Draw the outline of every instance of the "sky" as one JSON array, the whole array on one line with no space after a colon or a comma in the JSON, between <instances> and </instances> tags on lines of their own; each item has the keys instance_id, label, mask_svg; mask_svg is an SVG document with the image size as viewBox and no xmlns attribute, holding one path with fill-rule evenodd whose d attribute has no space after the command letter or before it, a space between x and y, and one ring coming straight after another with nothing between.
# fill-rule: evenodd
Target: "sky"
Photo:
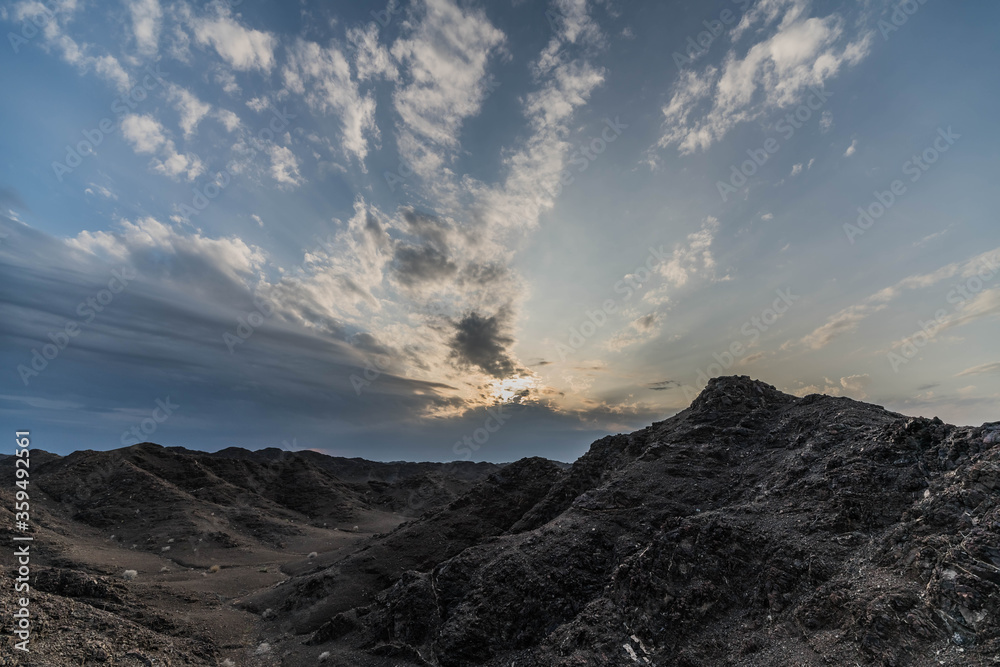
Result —
<instances>
[{"instance_id":1,"label":"sky","mask_svg":"<svg viewBox=\"0 0 1000 667\"><path fill-rule=\"evenodd\" d=\"M877 403L899 412L973 425L1000 419L1000 234L995 203L1000 147L996 2L775 0L698 2L407 0L369 3L16 0L0 6L0 301L0 410L10 429L31 430L34 447L62 453L151 442L199 449L283 447L380 460L511 460L534 455L572 462L599 436L641 428L686 408L711 376L745 374L797 395L824 393Z\"/></svg>"}]
</instances>

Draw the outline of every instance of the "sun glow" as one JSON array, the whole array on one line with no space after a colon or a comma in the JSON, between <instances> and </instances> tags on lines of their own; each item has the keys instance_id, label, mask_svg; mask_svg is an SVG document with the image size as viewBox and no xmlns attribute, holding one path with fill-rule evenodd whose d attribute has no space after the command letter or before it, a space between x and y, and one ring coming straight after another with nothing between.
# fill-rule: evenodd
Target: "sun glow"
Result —
<instances>
[{"instance_id":1,"label":"sun glow","mask_svg":"<svg viewBox=\"0 0 1000 667\"><path fill-rule=\"evenodd\" d=\"M533 391L538 385L538 381L535 377L523 375L493 381L487 385L488 396L496 403L519 403Z\"/></svg>"}]
</instances>

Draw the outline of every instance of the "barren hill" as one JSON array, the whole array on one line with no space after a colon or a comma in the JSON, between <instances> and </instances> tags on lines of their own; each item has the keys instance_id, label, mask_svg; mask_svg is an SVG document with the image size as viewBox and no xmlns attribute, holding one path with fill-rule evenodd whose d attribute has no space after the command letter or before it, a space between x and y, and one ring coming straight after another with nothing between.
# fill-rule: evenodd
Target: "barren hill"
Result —
<instances>
[{"instance_id":1,"label":"barren hill","mask_svg":"<svg viewBox=\"0 0 1000 667\"><path fill-rule=\"evenodd\" d=\"M48 645L57 658L41 664L142 664L327 665L403 667L627 665L699 666L732 665L994 665L1000 652L1000 423L958 428L934 419L908 417L854 400L815 395L797 398L745 377L715 378L686 411L634 433L603 438L569 468L539 458L506 465L387 464L238 450L207 454L145 444L113 453L79 452L65 458L42 454L32 472L36 506L38 651ZM423 503L406 503L413 490L431 485ZM12 504L7 483L2 494L5 527ZM133 580L122 578L125 567L139 571Z\"/></svg>"}]
</instances>

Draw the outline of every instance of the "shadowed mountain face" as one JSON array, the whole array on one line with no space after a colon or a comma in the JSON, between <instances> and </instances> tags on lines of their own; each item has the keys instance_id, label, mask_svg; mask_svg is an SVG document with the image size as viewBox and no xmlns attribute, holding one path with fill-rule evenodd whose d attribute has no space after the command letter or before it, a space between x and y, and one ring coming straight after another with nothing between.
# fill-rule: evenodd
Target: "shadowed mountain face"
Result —
<instances>
[{"instance_id":1,"label":"shadowed mountain face","mask_svg":"<svg viewBox=\"0 0 1000 667\"><path fill-rule=\"evenodd\" d=\"M487 464L382 464L302 452L225 450L214 455L146 444L111 453L81 452L62 458L38 452L31 474L36 490L39 612L44 623L71 612L88 619L89 639L65 643L66 665L102 652L126 665L129 650L148 660L170 657L180 664L299 665L324 664L361 666L744 665L988 665L1000 651L1000 465L1000 422L972 428L904 416L846 398L789 396L750 378L718 378L681 414L632 434L604 437L571 467L531 458L501 467ZM11 507L8 483L2 491L5 517ZM122 580L124 566L139 570L135 580Z\"/></svg>"},{"instance_id":2,"label":"shadowed mountain face","mask_svg":"<svg viewBox=\"0 0 1000 667\"><path fill-rule=\"evenodd\" d=\"M547 493L502 535L466 549L431 568L414 568L368 605L334 616L311 637L348 664L382 664L376 656L392 656L392 664L441 665L654 665L989 664L1000 648L994 619L1000 610L1000 447L1000 424L961 429L933 420L909 418L847 399L814 395L799 399L747 378L713 380L688 410L639 432L602 439L566 473L553 476ZM444 524L467 509L460 502L384 538L398 541L419 525ZM292 608L298 592L285 586Z\"/></svg>"}]
</instances>

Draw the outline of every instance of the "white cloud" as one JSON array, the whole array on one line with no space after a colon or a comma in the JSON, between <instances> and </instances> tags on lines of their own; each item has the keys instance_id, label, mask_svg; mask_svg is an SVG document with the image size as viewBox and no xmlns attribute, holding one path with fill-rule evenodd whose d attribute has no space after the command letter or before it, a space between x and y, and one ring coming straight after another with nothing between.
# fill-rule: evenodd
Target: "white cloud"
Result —
<instances>
[{"instance_id":1,"label":"white cloud","mask_svg":"<svg viewBox=\"0 0 1000 667\"><path fill-rule=\"evenodd\" d=\"M91 182L88 187L84 190L85 194L93 196L98 195L108 199L117 200L118 196L108 188Z\"/></svg>"},{"instance_id":2,"label":"white cloud","mask_svg":"<svg viewBox=\"0 0 1000 667\"><path fill-rule=\"evenodd\" d=\"M143 115L131 114L124 118L121 125L123 134L126 140L130 142L137 153L153 153L166 142L162 126L151 115Z\"/></svg>"},{"instance_id":3,"label":"white cloud","mask_svg":"<svg viewBox=\"0 0 1000 667\"><path fill-rule=\"evenodd\" d=\"M96 72L109 81L113 83L120 92L128 91L131 88L130 79L128 75L114 56L106 55L92 58L83 58L81 62L93 64Z\"/></svg>"},{"instance_id":4,"label":"white cloud","mask_svg":"<svg viewBox=\"0 0 1000 667\"><path fill-rule=\"evenodd\" d=\"M833 396L847 396L861 401L868 397L867 390L871 383L871 378L869 374L858 374L840 378L839 383L824 377L824 384L815 384L801 387L792 391L793 395L801 397L812 394L823 394Z\"/></svg>"},{"instance_id":5,"label":"white cloud","mask_svg":"<svg viewBox=\"0 0 1000 667\"><path fill-rule=\"evenodd\" d=\"M67 0L46 5L36 0L24 0L13 5L9 15L13 23L32 22L41 16L48 17L41 30L46 48L57 50L66 62L85 72L92 68L100 76L114 85L119 92L127 92L131 87L130 78L116 58L108 54L96 56L91 55L92 47L86 43L79 44L65 32L65 28L73 19L76 12L81 6L74 0Z\"/></svg>"},{"instance_id":6,"label":"white cloud","mask_svg":"<svg viewBox=\"0 0 1000 667\"><path fill-rule=\"evenodd\" d=\"M608 349L617 352L629 347L655 339L659 335L661 328L661 316L655 313L651 313L630 322L627 328L611 337L604 345Z\"/></svg>"},{"instance_id":7,"label":"white cloud","mask_svg":"<svg viewBox=\"0 0 1000 667\"><path fill-rule=\"evenodd\" d=\"M245 102L246 106L252 110L258 113L266 109L270 106L270 102L266 96L259 96L250 99Z\"/></svg>"},{"instance_id":8,"label":"white cloud","mask_svg":"<svg viewBox=\"0 0 1000 667\"><path fill-rule=\"evenodd\" d=\"M68 241L70 246L105 259L127 262L148 276L181 282L197 279L198 273L190 274L185 270L195 260L237 283L249 285L266 260L266 254L258 247L249 245L235 236L217 239L207 238L198 233L185 233L152 217L145 217L133 222L122 220L115 231L82 232ZM163 262L161 258L164 254L186 261Z\"/></svg>"},{"instance_id":9,"label":"white cloud","mask_svg":"<svg viewBox=\"0 0 1000 667\"><path fill-rule=\"evenodd\" d=\"M356 78L360 81L371 79L382 78L393 81L398 80L398 71L387 48L378 41L379 30L378 25L370 23L365 27L355 27L348 30L347 35L348 42L352 47L354 54L353 60L356 73Z\"/></svg>"},{"instance_id":10,"label":"white cloud","mask_svg":"<svg viewBox=\"0 0 1000 667\"><path fill-rule=\"evenodd\" d=\"M936 321L933 327L923 333L928 340L934 341L942 334L954 328L966 325L987 317L1000 316L1000 288L994 288L977 293L970 299L960 304L957 310L949 313L943 318ZM915 348L923 346L915 342L916 336L912 336L892 342L891 346L893 350L911 346Z\"/></svg>"},{"instance_id":11,"label":"white cloud","mask_svg":"<svg viewBox=\"0 0 1000 667\"><path fill-rule=\"evenodd\" d=\"M950 231L951 227L950 225L949 227L937 232L928 235L917 241L912 244L912 247L920 247L947 234Z\"/></svg>"},{"instance_id":12,"label":"white cloud","mask_svg":"<svg viewBox=\"0 0 1000 667\"><path fill-rule=\"evenodd\" d=\"M232 132L240 126L240 119L237 114L227 109L217 109L215 114L218 119L225 127L227 131Z\"/></svg>"},{"instance_id":13,"label":"white cloud","mask_svg":"<svg viewBox=\"0 0 1000 667\"><path fill-rule=\"evenodd\" d=\"M406 36L399 38L393 45L391 53L401 64L406 84L397 89L393 97L395 109L399 116L397 141L402 159L418 174L426 178L438 175L447 165L450 156L458 147L460 130L465 119L478 114L488 91L486 68L489 59L505 41L505 35L491 24L481 10L463 9L450 0L428 0L420 17Z\"/></svg>"},{"instance_id":14,"label":"white cloud","mask_svg":"<svg viewBox=\"0 0 1000 667\"><path fill-rule=\"evenodd\" d=\"M819 126L822 133L828 133L832 128L834 123L832 111L827 110L822 113L819 123Z\"/></svg>"},{"instance_id":15,"label":"white cloud","mask_svg":"<svg viewBox=\"0 0 1000 667\"><path fill-rule=\"evenodd\" d=\"M850 157L855 154L857 147L858 142L855 138L851 144L846 150L843 157Z\"/></svg>"},{"instance_id":16,"label":"white cloud","mask_svg":"<svg viewBox=\"0 0 1000 667\"><path fill-rule=\"evenodd\" d=\"M547 72L564 60L560 54L566 44L580 44L590 46L601 46L604 42L604 36L598 24L589 14L588 0L554 0L549 11L546 15L550 27L555 33L538 60L537 67L538 72Z\"/></svg>"},{"instance_id":17,"label":"white cloud","mask_svg":"<svg viewBox=\"0 0 1000 667\"><path fill-rule=\"evenodd\" d=\"M298 160L294 154L289 148L273 144L268 147L271 163L270 174L280 185L289 188L295 188L305 182L300 173Z\"/></svg>"},{"instance_id":18,"label":"white cloud","mask_svg":"<svg viewBox=\"0 0 1000 667\"><path fill-rule=\"evenodd\" d=\"M476 216L482 224L500 233L511 229L526 230L535 226L542 213L554 206L571 145L565 138L569 131L568 125L577 109L586 104L592 91L604 82L604 71L584 60L559 61L546 72L536 71L537 75L545 78L541 87L526 97L524 107L531 133L520 149L507 156L503 162L508 174L502 183L493 187L471 185L476 203Z\"/></svg>"},{"instance_id":19,"label":"white cloud","mask_svg":"<svg viewBox=\"0 0 1000 667\"><path fill-rule=\"evenodd\" d=\"M700 230L687 235L687 243L677 243L670 259L658 266L658 272L674 287L680 287L684 285L694 276L703 273L714 277L715 261L711 251L711 246L719 227L718 220L710 216L703 221Z\"/></svg>"},{"instance_id":20,"label":"white cloud","mask_svg":"<svg viewBox=\"0 0 1000 667\"><path fill-rule=\"evenodd\" d=\"M132 0L128 5L133 27L133 33L139 53L145 56L151 56L157 52L161 21L163 12L158 0Z\"/></svg>"},{"instance_id":21,"label":"white cloud","mask_svg":"<svg viewBox=\"0 0 1000 667\"><path fill-rule=\"evenodd\" d=\"M362 158L378 134L365 103L371 93L359 88L363 80L394 77L390 63L397 67L394 109L400 112L396 127L403 157L427 151L445 167L429 181L414 180L428 215L405 209L388 214L358 198L353 218L338 225L335 246L307 252L300 267L286 268L285 279L267 287L287 319L323 332L356 331L367 343L389 349L407 376L451 384L457 407L483 400L468 368L457 368L452 345L458 323L472 313L498 330L505 368L523 372L508 350L515 344L511 330L526 288L510 265L515 251L510 239L535 227L542 213L554 204L560 178L573 147L574 116L604 79L604 71L587 61L593 52L574 53L551 45L567 43L562 30L551 37L544 67L541 55L531 69L535 89L520 98L527 126L526 136L501 151L501 176L497 183L486 183L447 168L459 152L462 123L479 112L488 90L488 66L492 57L502 52L503 35L491 26L482 12L435 0L408 15L388 60L370 32L352 32L345 43L329 42L322 46L301 40L289 46L280 74L289 93L302 96L314 111L335 114L345 121L342 140L306 137L316 145L342 144L347 154ZM566 28L580 40L594 38L588 19L579 13ZM347 122L353 109L359 121L353 134ZM294 171L284 171L291 181L297 178ZM290 157L280 148L274 156ZM350 56L364 53L356 63Z\"/></svg>"},{"instance_id":22,"label":"white cloud","mask_svg":"<svg viewBox=\"0 0 1000 667\"><path fill-rule=\"evenodd\" d=\"M792 177L796 176L803 171L803 164L799 163L794 165L793 166L790 175Z\"/></svg>"},{"instance_id":23,"label":"white cloud","mask_svg":"<svg viewBox=\"0 0 1000 667\"><path fill-rule=\"evenodd\" d=\"M223 3L215 3L216 15L212 17L192 17L191 23L196 43L201 46L211 45L223 60L239 71L260 70L268 73L274 65L274 50L277 44L277 38L272 34L243 26L238 20L234 19L229 8Z\"/></svg>"},{"instance_id":24,"label":"white cloud","mask_svg":"<svg viewBox=\"0 0 1000 667\"><path fill-rule=\"evenodd\" d=\"M130 114L123 119L121 124L123 135L137 154L152 154L156 155L151 161L150 166L154 171L175 179L183 175L190 182L204 171L204 165L197 156L179 153L176 149L174 142L167 137L163 127L156 119L149 115Z\"/></svg>"},{"instance_id":25,"label":"white cloud","mask_svg":"<svg viewBox=\"0 0 1000 667\"><path fill-rule=\"evenodd\" d=\"M663 109L664 131L659 143L660 147L676 146L683 155L706 149L724 136L736 125L758 119L768 113L800 103L810 94L811 87L821 87L844 67L857 64L869 53L871 32L852 37L848 34L847 21L837 13L821 18L808 16L809 0L772 0L759 4L745 14L741 24L733 32L734 42L745 31L756 26L758 35L777 22L777 28L767 37L755 43L741 57L734 48L729 52L720 67L709 66L700 71L684 71L675 87L671 100ZM708 111L702 115L701 110L707 105Z\"/></svg>"},{"instance_id":26,"label":"white cloud","mask_svg":"<svg viewBox=\"0 0 1000 667\"><path fill-rule=\"evenodd\" d=\"M993 373L1000 373L1000 362L989 363L970 368L958 373L956 377L960 377L980 374Z\"/></svg>"},{"instance_id":27,"label":"white cloud","mask_svg":"<svg viewBox=\"0 0 1000 667\"><path fill-rule=\"evenodd\" d=\"M378 138L379 134L375 122L376 101L372 92L362 94L352 76L349 62L342 51L334 44L325 48L313 42L298 40L288 51L288 61L283 70L284 85L292 92L303 96L311 109L319 113L333 113L340 116L343 148L346 155L355 157L362 165L368 153L368 137Z\"/></svg>"},{"instance_id":28,"label":"white cloud","mask_svg":"<svg viewBox=\"0 0 1000 667\"><path fill-rule=\"evenodd\" d=\"M236 81L235 75L230 70L221 69L215 76L215 81L222 87L223 91L229 95L234 96L242 92L241 88Z\"/></svg>"},{"instance_id":29,"label":"white cloud","mask_svg":"<svg viewBox=\"0 0 1000 667\"><path fill-rule=\"evenodd\" d=\"M887 288L883 289L867 298L860 303L844 309L829 318L828 321L797 342L812 349L823 349L837 337L856 332L860 324L871 315L886 309L888 303L907 291L927 288L956 276L969 278L985 268L1000 263L1000 248L996 248L963 261L952 263L930 273L912 275ZM993 305L987 297L991 292L985 292L978 295L982 300L978 305L968 304L951 320L949 328L963 322L967 318L976 319L992 312ZM786 343L783 347L788 348L793 343ZM900 346L901 342L894 343L894 347ZM1000 291L991 290L999 295Z\"/></svg>"},{"instance_id":30,"label":"white cloud","mask_svg":"<svg viewBox=\"0 0 1000 667\"><path fill-rule=\"evenodd\" d=\"M177 179L183 176L185 180L191 181L205 172L204 163L195 155L178 153L175 149L172 142L168 141L166 145L166 153L160 158L153 158L151 166L155 172L165 175L173 179Z\"/></svg>"},{"instance_id":31,"label":"white cloud","mask_svg":"<svg viewBox=\"0 0 1000 667\"><path fill-rule=\"evenodd\" d=\"M172 102L175 108L180 114L180 126L186 138L195 133L198 123L211 111L211 105L201 101L191 92L175 84L171 84L168 90L168 100Z\"/></svg>"},{"instance_id":32,"label":"white cloud","mask_svg":"<svg viewBox=\"0 0 1000 667\"><path fill-rule=\"evenodd\" d=\"M871 383L871 378L869 374L858 374L841 378L840 383L845 395L862 400L868 397L866 391Z\"/></svg>"}]
</instances>

